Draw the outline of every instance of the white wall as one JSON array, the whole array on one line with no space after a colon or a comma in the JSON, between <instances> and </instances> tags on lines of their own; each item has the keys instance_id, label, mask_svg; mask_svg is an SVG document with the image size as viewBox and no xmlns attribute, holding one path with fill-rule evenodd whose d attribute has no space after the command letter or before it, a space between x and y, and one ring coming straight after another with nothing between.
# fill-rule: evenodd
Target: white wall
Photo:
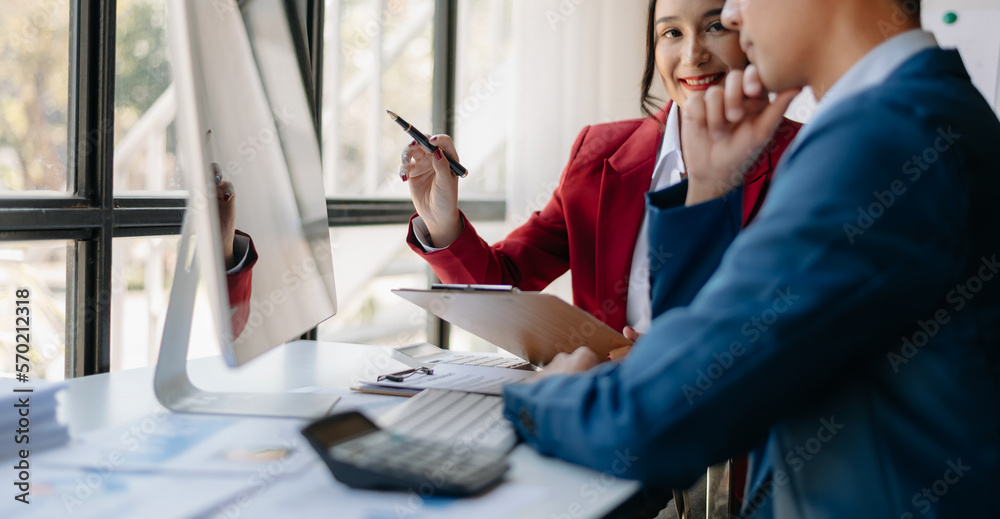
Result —
<instances>
[{"instance_id":1,"label":"white wall","mask_svg":"<svg viewBox=\"0 0 1000 519\"><path fill-rule=\"evenodd\" d=\"M1000 74L1000 0L923 0L922 19L925 28L934 32L941 46L957 48L960 52L974 82L995 109L1000 108L1000 82L998 78ZM953 12L958 15L958 20L953 24L945 24L942 20L946 12Z\"/></svg>"}]
</instances>

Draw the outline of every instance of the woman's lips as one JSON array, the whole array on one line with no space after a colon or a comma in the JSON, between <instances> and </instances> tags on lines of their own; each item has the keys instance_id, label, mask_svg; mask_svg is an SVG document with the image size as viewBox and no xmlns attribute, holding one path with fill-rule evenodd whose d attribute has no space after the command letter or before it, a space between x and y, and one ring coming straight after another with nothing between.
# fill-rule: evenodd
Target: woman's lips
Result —
<instances>
[{"instance_id":1,"label":"woman's lips","mask_svg":"<svg viewBox=\"0 0 1000 519\"><path fill-rule=\"evenodd\" d=\"M702 91L706 90L712 86L719 84L725 77L726 73L718 73L690 78L682 78L678 81L687 89L693 91Z\"/></svg>"}]
</instances>

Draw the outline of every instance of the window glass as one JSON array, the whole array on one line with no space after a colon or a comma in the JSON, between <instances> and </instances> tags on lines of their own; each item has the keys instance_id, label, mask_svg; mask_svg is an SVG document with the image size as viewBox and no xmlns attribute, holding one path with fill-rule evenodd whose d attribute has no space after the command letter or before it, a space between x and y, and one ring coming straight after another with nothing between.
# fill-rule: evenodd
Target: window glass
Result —
<instances>
[{"instance_id":1,"label":"window glass","mask_svg":"<svg viewBox=\"0 0 1000 519\"><path fill-rule=\"evenodd\" d=\"M405 241L406 226L395 225L331 229L332 255L337 286L338 314L319 326L319 339L327 341L399 346L425 341L427 337L427 312L394 294L390 290L397 288L428 288L427 264L409 249Z\"/></svg>"},{"instance_id":2,"label":"window glass","mask_svg":"<svg viewBox=\"0 0 1000 519\"><path fill-rule=\"evenodd\" d=\"M0 314L5 322L0 323L0 375L11 376L19 370L27 375L29 380L62 380L65 374L66 261L68 243L64 241L45 241L41 242L0 242ZM28 364L28 371L15 366ZM28 359L16 356L20 353Z\"/></svg>"},{"instance_id":3,"label":"window glass","mask_svg":"<svg viewBox=\"0 0 1000 519\"><path fill-rule=\"evenodd\" d=\"M327 0L325 25L323 139L324 174L327 196L339 198L360 197L409 198L408 188L397 178L401 150L411 139L384 113L388 108L425 132L433 132L431 121L433 70L433 0Z\"/></svg>"},{"instance_id":4,"label":"window glass","mask_svg":"<svg viewBox=\"0 0 1000 519\"><path fill-rule=\"evenodd\" d=\"M65 194L67 187L68 94L69 78L69 0L0 0L0 71L0 196L12 196Z\"/></svg>"},{"instance_id":5,"label":"window glass","mask_svg":"<svg viewBox=\"0 0 1000 519\"><path fill-rule=\"evenodd\" d=\"M119 238L114 240L112 270L111 327L111 370L116 371L155 365L159 351L179 247L179 236ZM189 347L188 358L200 358L221 354L215 339L216 333L208 308L203 286L199 286L192 322L192 340Z\"/></svg>"},{"instance_id":6,"label":"window glass","mask_svg":"<svg viewBox=\"0 0 1000 519\"><path fill-rule=\"evenodd\" d=\"M179 191L183 189L183 179L176 165L176 137L173 124L176 114L176 103L171 86L166 16L166 4L164 0L117 0L116 50L114 190L116 194L143 192Z\"/></svg>"},{"instance_id":7,"label":"window glass","mask_svg":"<svg viewBox=\"0 0 1000 519\"><path fill-rule=\"evenodd\" d=\"M455 127L455 142L464 165L472 172L462 183L461 192L463 197L479 195L495 198L504 196L507 171L508 132L512 126L508 116L513 102L511 48L512 26L511 20L512 0L459 0L458 15L456 81L456 105L450 113Z\"/></svg>"}]
</instances>

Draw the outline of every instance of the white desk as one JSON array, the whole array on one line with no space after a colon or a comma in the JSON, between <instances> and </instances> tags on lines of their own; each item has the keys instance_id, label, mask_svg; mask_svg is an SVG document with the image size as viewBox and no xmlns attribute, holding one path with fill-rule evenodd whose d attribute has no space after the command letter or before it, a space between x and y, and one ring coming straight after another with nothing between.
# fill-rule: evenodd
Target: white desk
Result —
<instances>
[{"instance_id":1,"label":"white desk","mask_svg":"<svg viewBox=\"0 0 1000 519\"><path fill-rule=\"evenodd\" d=\"M406 368L392 359L389 348L336 343L319 343L302 341L287 345L270 352L239 370L229 370L218 357L189 361L189 370L193 382L207 390L278 391L312 386L344 391L359 380L372 378L378 373ZM505 485L531 487L536 497L532 506L518 511L517 518L566 518L603 517L636 494L640 487L636 482L614 479L607 475L541 456L522 444L510 456L512 468L506 482L491 492L503 491ZM64 403L71 434L76 435L127 423L162 410L153 395L152 384L153 369L147 368L71 380ZM334 481L316 456L309 467L291 477L295 483L275 484L266 489L238 514L240 518L253 517L279 502L288 503L290 494L296 494L296 502L306 511L309 500L346 491L344 487ZM356 517L337 510L328 510L322 517ZM289 508L286 517L311 517ZM204 517L225 517L218 510ZM343 406L339 402L333 412Z\"/></svg>"}]
</instances>

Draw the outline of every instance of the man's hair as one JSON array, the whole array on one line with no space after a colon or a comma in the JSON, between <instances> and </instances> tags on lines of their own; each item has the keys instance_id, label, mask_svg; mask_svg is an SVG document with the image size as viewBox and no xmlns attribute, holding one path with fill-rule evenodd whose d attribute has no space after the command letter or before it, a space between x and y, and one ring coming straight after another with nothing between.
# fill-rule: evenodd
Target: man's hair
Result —
<instances>
[{"instance_id":1,"label":"man's hair","mask_svg":"<svg viewBox=\"0 0 1000 519\"><path fill-rule=\"evenodd\" d=\"M921 0L895 0L903 9L903 10L907 15L915 17L919 19L921 12Z\"/></svg>"}]
</instances>

